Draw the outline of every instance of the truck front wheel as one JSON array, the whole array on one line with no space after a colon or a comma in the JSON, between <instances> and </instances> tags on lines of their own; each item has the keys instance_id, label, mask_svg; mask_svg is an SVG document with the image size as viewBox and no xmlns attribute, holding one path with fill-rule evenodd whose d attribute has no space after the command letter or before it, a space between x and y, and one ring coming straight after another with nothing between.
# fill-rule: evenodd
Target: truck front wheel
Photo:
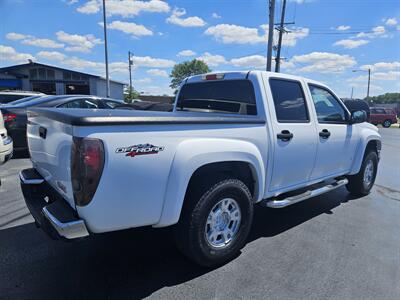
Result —
<instances>
[{"instance_id":1,"label":"truck front wheel","mask_svg":"<svg viewBox=\"0 0 400 300\"><path fill-rule=\"evenodd\" d=\"M378 157L376 151L369 151L364 157L362 165L360 169L359 173L347 177L349 181L346 187L348 191L352 194L356 196L363 196L368 195L375 181L376 176L377 172L378 162Z\"/></svg>"},{"instance_id":2,"label":"truck front wheel","mask_svg":"<svg viewBox=\"0 0 400 300\"><path fill-rule=\"evenodd\" d=\"M217 183L204 192L198 194L188 195L182 213L181 218L175 229L175 237L176 243L181 252L198 264L209 267L223 264L235 257L235 256L244 245L251 228L253 216L253 205L251 193L247 187L242 181L235 179L226 179Z\"/></svg>"}]
</instances>

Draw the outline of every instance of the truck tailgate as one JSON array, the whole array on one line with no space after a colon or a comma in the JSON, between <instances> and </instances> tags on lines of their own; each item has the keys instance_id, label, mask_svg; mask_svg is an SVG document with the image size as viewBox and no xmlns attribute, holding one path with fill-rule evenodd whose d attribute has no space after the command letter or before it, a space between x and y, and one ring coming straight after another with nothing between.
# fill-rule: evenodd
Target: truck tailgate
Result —
<instances>
[{"instance_id":1,"label":"truck tailgate","mask_svg":"<svg viewBox=\"0 0 400 300\"><path fill-rule=\"evenodd\" d=\"M63 198L73 207L75 207L72 190L70 166L72 141L72 125L66 124L35 113L28 113L27 137L31 159L34 167L54 189L58 191Z\"/></svg>"}]
</instances>

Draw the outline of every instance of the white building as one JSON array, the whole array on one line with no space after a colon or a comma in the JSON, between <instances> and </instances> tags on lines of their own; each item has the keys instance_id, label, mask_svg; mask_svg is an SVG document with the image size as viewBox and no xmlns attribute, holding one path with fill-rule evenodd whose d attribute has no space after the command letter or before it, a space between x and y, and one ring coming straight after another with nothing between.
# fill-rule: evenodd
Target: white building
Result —
<instances>
[{"instance_id":1,"label":"white building","mask_svg":"<svg viewBox=\"0 0 400 300\"><path fill-rule=\"evenodd\" d=\"M85 94L106 97L106 82L105 78L98 76L57 67L34 62L29 63L0 68L0 89L13 89L31 91L36 91L51 95L72 94ZM110 98L123 99L124 83L112 80L110 80Z\"/></svg>"}]
</instances>

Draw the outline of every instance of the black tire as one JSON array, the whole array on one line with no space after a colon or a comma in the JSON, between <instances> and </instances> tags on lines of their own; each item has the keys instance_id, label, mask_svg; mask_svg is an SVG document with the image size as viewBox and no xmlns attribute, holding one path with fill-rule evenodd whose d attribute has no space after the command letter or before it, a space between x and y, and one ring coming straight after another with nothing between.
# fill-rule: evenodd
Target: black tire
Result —
<instances>
[{"instance_id":1,"label":"black tire","mask_svg":"<svg viewBox=\"0 0 400 300\"><path fill-rule=\"evenodd\" d=\"M360 170L356 175L346 176L349 182L346 186L347 190L352 194L356 196L364 196L370 193L370 191L374 184L376 178L378 163L378 157L375 151L371 150L365 154ZM373 174L372 179L368 185L364 180L364 176L365 170L370 161L372 162L373 166Z\"/></svg>"},{"instance_id":2,"label":"black tire","mask_svg":"<svg viewBox=\"0 0 400 300\"><path fill-rule=\"evenodd\" d=\"M385 120L382 124L383 127L385 128L389 128L392 124L391 120Z\"/></svg>"},{"instance_id":3,"label":"black tire","mask_svg":"<svg viewBox=\"0 0 400 300\"><path fill-rule=\"evenodd\" d=\"M248 188L242 181L235 179L225 179L215 184L205 191L193 195L189 192L182 211L180 220L174 231L175 241L180 251L186 256L201 266L211 267L220 265L234 258L246 242L249 233L251 228L253 217L253 203L251 194ZM225 198L229 198L234 199L240 208L241 220L234 238L226 245L220 248L215 248L207 241L206 234L206 224L209 214L215 205Z\"/></svg>"}]
</instances>

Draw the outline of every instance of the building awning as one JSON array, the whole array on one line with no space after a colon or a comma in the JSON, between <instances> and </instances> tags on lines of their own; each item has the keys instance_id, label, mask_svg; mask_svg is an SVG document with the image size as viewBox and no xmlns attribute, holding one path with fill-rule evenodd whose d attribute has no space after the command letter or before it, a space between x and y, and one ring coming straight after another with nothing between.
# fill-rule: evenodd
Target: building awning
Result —
<instances>
[{"instance_id":1,"label":"building awning","mask_svg":"<svg viewBox=\"0 0 400 300\"><path fill-rule=\"evenodd\" d=\"M22 88L22 81L19 79L0 79L0 88L20 89Z\"/></svg>"}]
</instances>

